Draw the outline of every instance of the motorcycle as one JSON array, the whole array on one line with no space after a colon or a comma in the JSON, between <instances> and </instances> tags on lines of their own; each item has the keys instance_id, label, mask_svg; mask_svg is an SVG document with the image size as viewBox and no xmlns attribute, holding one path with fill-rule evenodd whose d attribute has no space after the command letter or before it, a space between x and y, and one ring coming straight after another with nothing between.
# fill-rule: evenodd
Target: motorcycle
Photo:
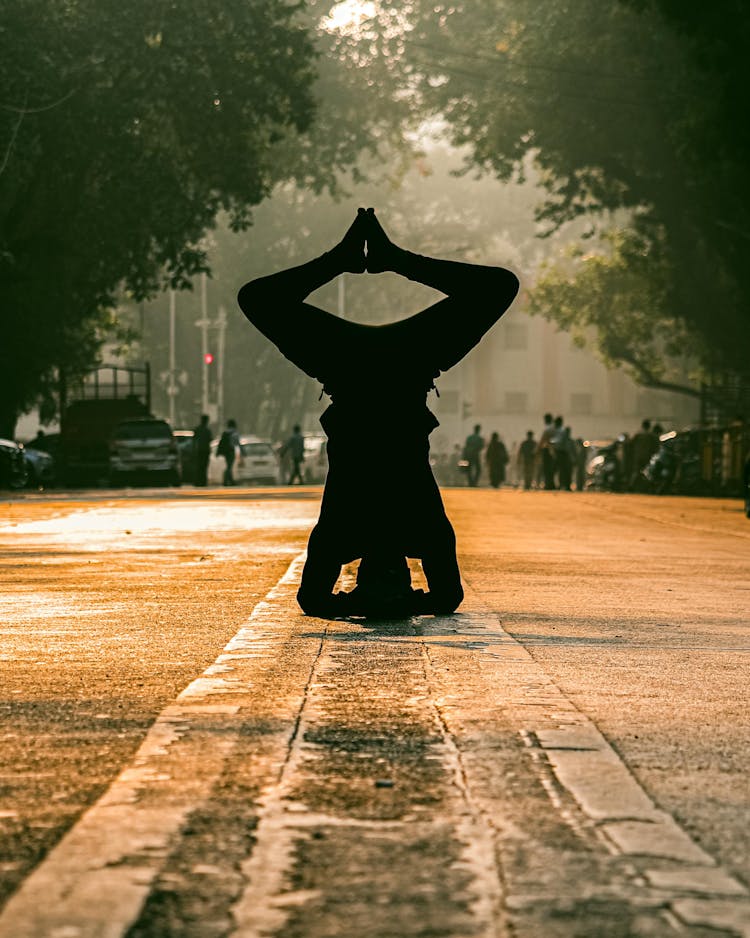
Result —
<instances>
[{"instance_id":1,"label":"motorcycle","mask_svg":"<svg viewBox=\"0 0 750 938\"><path fill-rule=\"evenodd\" d=\"M599 448L597 454L588 463L586 469L587 478L586 483L586 489L602 491L619 491L621 487L622 475L618 451L622 440L617 440Z\"/></svg>"},{"instance_id":2,"label":"motorcycle","mask_svg":"<svg viewBox=\"0 0 750 938\"><path fill-rule=\"evenodd\" d=\"M659 447L642 471L642 476L646 481L649 490L655 494L699 494L706 488L702 475L698 436L690 431L679 433L673 431L660 436Z\"/></svg>"}]
</instances>

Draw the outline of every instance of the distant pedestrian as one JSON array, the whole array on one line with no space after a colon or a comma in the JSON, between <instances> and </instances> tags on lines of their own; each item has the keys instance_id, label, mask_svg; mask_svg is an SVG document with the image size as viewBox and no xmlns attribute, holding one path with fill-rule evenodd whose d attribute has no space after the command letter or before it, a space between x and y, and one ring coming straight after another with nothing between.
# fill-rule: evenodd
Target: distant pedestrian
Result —
<instances>
[{"instance_id":1,"label":"distant pedestrian","mask_svg":"<svg viewBox=\"0 0 750 938\"><path fill-rule=\"evenodd\" d=\"M485 454L491 486L498 489L505 481L506 473L506 468L509 458L507 450L502 440L497 432L493 432L489 443L486 449Z\"/></svg>"},{"instance_id":2,"label":"distant pedestrian","mask_svg":"<svg viewBox=\"0 0 750 938\"><path fill-rule=\"evenodd\" d=\"M209 423L209 415L202 414L198 425L194 428L192 444L192 459L193 481L196 486L206 486L208 465L210 456L210 445L213 439Z\"/></svg>"},{"instance_id":3,"label":"distant pedestrian","mask_svg":"<svg viewBox=\"0 0 750 938\"><path fill-rule=\"evenodd\" d=\"M300 484L304 484L301 468L305 458L304 449L304 439L299 425L295 423L292 434L282 447L281 452L282 457L288 456L292 465L288 481L289 486L293 484L296 478Z\"/></svg>"},{"instance_id":4,"label":"distant pedestrian","mask_svg":"<svg viewBox=\"0 0 750 938\"><path fill-rule=\"evenodd\" d=\"M572 436L572 432L570 426L563 429L562 441L557 450L559 489L567 491L571 491L573 475L573 471L576 461L577 453L576 444Z\"/></svg>"},{"instance_id":5,"label":"distant pedestrian","mask_svg":"<svg viewBox=\"0 0 750 938\"><path fill-rule=\"evenodd\" d=\"M554 472L555 488L570 490L570 481L571 469L567 438L563 424L563 416L557 416L554 420L551 438L552 450L554 461Z\"/></svg>"},{"instance_id":6,"label":"distant pedestrian","mask_svg":"<svg viewBox=\"0 0 750 938\"><path fill-rule=\"evenodd\" d=\"M518 464L523 480L524 490L530 490L532 486L537 456L537 444L532 430L527 430L526 438L520 445L518 456Z\"/></svg>"},{"instance_id":7,"label":"distant pedestrian","mask_svg":"<svg viewBox=\"0 0 750 938\"><path fill-rule=\"evenodd\" d=\"M543 487L548 490L555 489L555 454L553 442L553 436L555 431L555 427L553 417L551 413L544 414L544 428L539 441L538 447L538 451L541 461Z\"/></svg>"},{"instance_id":8,"label":"distant pedestrian","mask_svg":"<svg viewBox=\"0 0 750 938\"><path fill-rule=\"evenodd\" d=\"M475 425L472 433L467 438L464 447L464 457L468 463L468 484L471 486L477 486L481 473L481 455L485 445L485 441L481 434L481 425Z\"/></svg>"},{"instance_id":9,"label":"distant pedestrian","mask_svg":"<svg viewBox=\"0 0 750 938\"><path fill-rule=\"evenodd\" d=\"M223 484L226 486L231 486L235 484L233 473L233 468L240 444L236 421L231 418L227 420L226 428L221 435L217 449L217 455L221 456L225 459L226 467L223 476Z\"/></svg>"},{"instance_id":10,"label":"distant pedestrian","mask_svg":"<svg viewBox=\"0 0 750 938\"><path fill-rule=\"evenodd\" d=\"M630 488L635 489L640 488L641 473L658 448L659 441L657 436L652 430L650 420L644 419L641 424L641 428L632 438L631 444L632 460L628 477Z\"/></svg>"}]
</instances>

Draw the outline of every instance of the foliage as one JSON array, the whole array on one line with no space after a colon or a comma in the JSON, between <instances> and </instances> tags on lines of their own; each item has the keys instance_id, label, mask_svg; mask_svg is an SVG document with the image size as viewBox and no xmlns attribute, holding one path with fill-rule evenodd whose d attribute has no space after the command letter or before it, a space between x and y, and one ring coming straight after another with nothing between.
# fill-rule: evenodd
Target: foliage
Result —
<instances>
[{"instance_id":1,"label":"foliage","mask_svg":"<svg viewBox=\"0 0 750 938\"><path fill-rule=\"evenodd\" d=\"M548 261L542 265L539 277L528 295L529 311L554 321L572 336L577 345L585 345L593 332L598 338L599 351L605 363L612 367L624 365L634 379L645 386L697 395L696 389L682 382L685 360L696 352L691 345L693 338L680 320L669 313L669 270L658 242L649 241L629 229L612 229L602 235L602 249L585 253L579 244L568 246L559 262Z\"/></svg>"},{"instance_id":2,"label":"foliage","mask_svg":"<svg viewBox=\"0 0 750 938\"><path fill-rule=\"evenodd\" d=\"M262 200L279 176L273 149L290 129L302 133L311 119L314 49L292 6L282 0L253 3L236 0L217 5L204 0L175 4L159 0L133 0L124 6L90 0L18 0L5 7L0 34L0 232L0 287L3 316L0 361L0 431L11 433L16 416L49 386L55 367L78 371L90 363L121 283L137 298L151 294L167 280L178 287L206 265L198 241L221 208L239 226L248 223L248 208Z\"/></svg>"},{"instance_id":3,"label":"foliage","mask_svg":"<svg viewBox=\"0 0 750 938\"><path fill-rule=\"evenodd\" d=\"M537 217L551 232L573 219L600 213L606 228L613 212L627 209L636 235L658 245L667 279L666 302L658 308L666 318L683 323L706 371L748 372L750 272L744 259L749 235L745 213L748 197L748 125L740 117L748 75L749 22L737 0L710 4L669 0L579 0L574 4L540 4L527 0L459 0L449 5L415 0L414 27L407 42L415 83L425 107L446 116L455 142L469 146L472 164L505 180L523 171L524 159L532 155L548 191Z\"/></svg>"}]
</instances>

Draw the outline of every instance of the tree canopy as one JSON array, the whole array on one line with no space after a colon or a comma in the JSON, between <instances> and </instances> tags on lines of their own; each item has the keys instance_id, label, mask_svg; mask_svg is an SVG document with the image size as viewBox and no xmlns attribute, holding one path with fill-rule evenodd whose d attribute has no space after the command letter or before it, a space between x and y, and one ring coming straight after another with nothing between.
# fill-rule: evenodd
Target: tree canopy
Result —
<instances>
[{"instance_id":1,"label":"tree canopy","mask_svg":"<svg viewBox=\"0 0 750 938\"><path fill-rule=\"evenodd\" d=\"M206 263L198 241L221 208L237 227L248 222L248 209L262 200L279 176L277 147L289 132L302 133L312 120L315 53L308 31L299 23L295 7L281 0L253 3L235 0L218 5L201 0L178 4L140 0L121 5L88 0L18 0L5 8L0 34L0 288L2 315L0 354L0 434L10 435L16 417L51 383L56 367L87 367L98 342L97 329L107 322L117 289L123 284L136 298L150 295L166 281L179 287Z\"/></svg>"},{"instance_id":2,"label":"tree canopy","mask_svg":"<svg viewBox=\"0 0 750 938\"><path fill-rule=\"evenodd\" d=\"M454 141L470 148L472 164L506 181L523 170L524 160L532 156L548 192L537 218L549 234L577 217L598 218L600 230L612 224L612 213L626 212L632 239L649 242L648 257L661 305L650 310L656 336L664 322L679 321L693 338L691 345L706 373L748 376L750 273L744 259L750 234L744 214L748 199L748 126L741 116L750 60L750 24L738 0L708 4L670 0L579 0L574 4L540 4L527 0L467 0L437 5L416 0L414 25L407 43L414 83L426 107L447 117ZM639 262L636 278L648 276L648 263Z\"/></svg>"}]
</instances>

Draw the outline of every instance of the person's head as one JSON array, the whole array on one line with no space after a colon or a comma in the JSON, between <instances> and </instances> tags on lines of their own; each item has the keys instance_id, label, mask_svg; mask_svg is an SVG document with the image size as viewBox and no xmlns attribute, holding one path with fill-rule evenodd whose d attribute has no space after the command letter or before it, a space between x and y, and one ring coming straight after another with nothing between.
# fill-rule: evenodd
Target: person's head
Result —
<instances>
[{"instance_id":1,"label":"person's head","mask_svg":"<svg viewBox=\"0 0 750 938\"><path fill-rule=\"evenodd\" d=\"M491 435L491 439L493 442L499 440L499 436L498 432L493 432Z\"/></svg>"},{"instance_id":2,"label":"person's head","mask_svg":"<svg viewBox=\"0 0 750 938\"><path fill-rule=\"evenodd\" d=\"M641 428L643 432L649 432L651 428L651 421L648 419L644 419L641 424Z\"/></svg>"},{"instance_id":3,"label":"person's head","mask_svg":"<svg viewBox=\"0 0 750 938\"><path fill-rule=\"evenodd\" d=\"M230 429L236 429L237 425L236 420L232 418L228 418L226 426Z\"/></svg>"},{"instance_id":4,"label":"person's head","mask_svg":"<svg viewBox=\"0 0 750 938\"><path fill-rule=\"evenodd\" d=\"M554 426L557 428L561 428L563 424L563 417L561 416L557 416L554 420Z\"/></svg>"},{"instance_id":5,"label":"person's head","mask_svg":"<svg viewBox=\"0 0 750 938\"><path fill-rule=\"evenodd\" d=\"M526 438L529 440L532 440L534 435L532 430L528 430L526 434Z\"/></svg>"},{"instance_id":6,"label":"person's head","mask_svg":"<svg viewBox=\"0 0 750 938\"><path fill-rule=\"evenodd\" d=\"M300 425L296 423L293 427L293 433L295 434L299 434L300 432Z\"/></svg>"},{"instance_id":7,"label":"person's head","mask_svg":"<svg viewBox=\"0 0 750 938\"><path fill-rule=\"evenodd\" d=\"M552 423L553 419L552 414L550 413L545 413L543 419L545 424L548 425Z\"/></svg>"},{"instance_id":8,"label":"person's head","mask_svg":"<svg viewBox=\"0 0 750 938\"><path fill-rule=\"evenodd\" d=\"M474 427L474 432L475 434L479 434L481 429L481 425L477 424Z\"/></svg>"},{"instance_id":9,"label":"person's head","mask_svg":"<svg viewBox=\"0 0 750 938\"><path fill-rule=\"evenodd\" d=\"M565 427L565 432L568 437L571 437L572 435L572 430L570 426L566 426L568 427Z\"/></svg>"},{"instance_id":10,"label":"person's head","mask_svg":"<svg viewBox=\"0 0 750 938\"><path fill-rule=\"evenodd\" d=\"M208 425L209 421L209 415L205 414L202 414L200 418L200 423L203 427L204 426Z\"/></svg>"}]
</instances>

